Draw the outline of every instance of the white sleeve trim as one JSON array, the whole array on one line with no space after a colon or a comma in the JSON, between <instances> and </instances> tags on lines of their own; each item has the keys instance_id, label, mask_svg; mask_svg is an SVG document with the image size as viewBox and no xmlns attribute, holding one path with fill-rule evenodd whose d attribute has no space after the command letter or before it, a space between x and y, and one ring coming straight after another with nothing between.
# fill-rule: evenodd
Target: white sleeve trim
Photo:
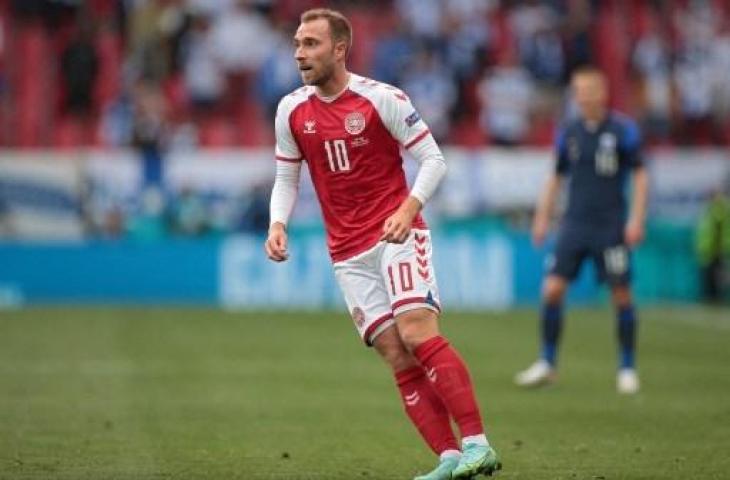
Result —
<instances>
[{"instance_id":1,"label":"white sleeve trim","mask_svg":"<svg viewBox=\"0 0 730 480\"><path fill-rule=\"evenodd\" d=\"M282 99L278 105L275 120L275 135L276 139L275 150L275 154L277 159L294 161L301 160L302 156L290 127L290 117L293 110L297 105L296 100L290 95Z\"/></svg>"},{"instance_id":2,"label":"white sleeve trim","mask_svg":"<svg viewBox=\"0 0 730 480\"><path fill-rule=\"evenodd\" d=\"M420 165L420 168L410 193L410 195L416 198L423 206L429 200L439 185L447 170L447 166L443 156L433 136L429 134L412 146L409 151Z\"/></svg>"},{"instance_id":3,"label":"white sleeve trim","mask_svg":"<svg viewBox=\"0 0 730 480\"><path fill-rule=\"evenodd\" d=\"M276 160L276 172L274 185L272 191L270 205L270 225L277 222L287 225L295 204L297 198L301 168L301 162L296 162Z\"/></svg>"}]
</instances>

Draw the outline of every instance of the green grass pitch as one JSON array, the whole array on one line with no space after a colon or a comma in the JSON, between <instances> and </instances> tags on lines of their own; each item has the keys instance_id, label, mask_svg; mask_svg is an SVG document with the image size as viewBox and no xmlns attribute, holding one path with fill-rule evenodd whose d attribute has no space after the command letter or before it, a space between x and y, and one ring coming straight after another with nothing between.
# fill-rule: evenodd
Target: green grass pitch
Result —
<instances>
[{"instance_id":1,"label":"green grass pitch","mask_svg":"<svg viewBox=\"0 0 730 480\"><path fill-rule=\"evenodd\" d=\"M436 464L403 413L390 374L374 353L361 345L346 315L339 312L232 313L203 309L60 308L0 312L0 479L317 479L408 479ZM534 359L537 344L535 313L528 310L482 314L445 313L442 328L470 365L491 439L505 461L504 479L728 479L730 470L730 311L680 307L641 310L639 358L643 383L641 394L630 399L616 395L614 324L610 308L568 310L559 384L540 391L520 391L510 383L514 373Z\"/></svg>"}]
</instances>

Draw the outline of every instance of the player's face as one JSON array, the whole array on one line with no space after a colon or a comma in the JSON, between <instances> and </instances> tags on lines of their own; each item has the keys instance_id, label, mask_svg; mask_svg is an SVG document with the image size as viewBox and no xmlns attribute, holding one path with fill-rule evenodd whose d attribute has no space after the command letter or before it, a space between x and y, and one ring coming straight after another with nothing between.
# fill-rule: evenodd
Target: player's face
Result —
<instances>
[{"instance_id":1,"label":"player's face","mask_svg":"<svg viewBox=\"0 0 730 480\"><path fill-rule=\"evenodd\" d=\"M334 74L336 60L335 47L327 20L321 18L300 24L294 37L295 57L299 68L303 83L307 85L320 86L325 84Z\"/></svg>"},{"instance_id":2,"label":"player's face","mask_svg":"<svg viewBox=\"0 0 730 480\"><path fill-rule=\"evenodd\" d=\"M592 118L603 112L606 106L608 97L606 83L601 75L585 74L574 77L572 81L572 85L576 103L583 117Z\"/></svg>"}]
</instances>

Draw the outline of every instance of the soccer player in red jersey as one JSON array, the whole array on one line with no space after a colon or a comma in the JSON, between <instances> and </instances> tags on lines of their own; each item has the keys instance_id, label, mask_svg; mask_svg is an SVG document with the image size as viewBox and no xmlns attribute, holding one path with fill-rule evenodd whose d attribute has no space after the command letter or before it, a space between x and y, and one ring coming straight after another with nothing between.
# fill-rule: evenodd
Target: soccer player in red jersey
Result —
<instances>
[{"instance_id":1,"label":"soccer player in red jersey","mask_svg":"<svg viewBox=\"0 0 730 480\"><path fill-rule=\"evenodd\" d=\"M349 21L340 13L329 9L315 9L304 12L294 38L295 58L305 85L281 99L275 121L276 143L276 177L271 200L271 224L265 247L269 259L279 262L288 259L286 226L296 200L302 161L306 161L322 209L334 271L357 330L366 344L373 347L392 369L407 414L429 447L440 457L439 465L431 472L416 479L431 480L471 478L480 473L490 474L500 467L496 452L488 443L467 367L456 351L439 332L438 319L440 309L438 289L431 260L431 240L429 230L419 213L447 170L444 159L432 135L406 95L394 87L348 72L345 63L353 35ZM405 148L421 165L413 187L408 191L399 148ZM458 426L461 439L460 446L449 423L452 418Z\"/></svg>"}]
</instances>

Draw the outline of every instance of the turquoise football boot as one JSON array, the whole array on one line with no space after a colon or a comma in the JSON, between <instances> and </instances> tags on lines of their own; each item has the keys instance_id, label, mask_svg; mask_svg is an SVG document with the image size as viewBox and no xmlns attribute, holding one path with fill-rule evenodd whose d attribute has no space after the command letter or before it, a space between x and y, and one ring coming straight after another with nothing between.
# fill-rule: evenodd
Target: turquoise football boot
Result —
<instances>
[{"instance_id":1,"label":"turquoise football boot","mask_svg":"<svg viewBox=\"0 0 730 480\"><path fill-rule=\"evenodd\" d=\"M450 456L441 460L437 467L429 473L415 477L414 480L451 480L451 473L458 464L459 462L459 457L455 456Z\"/></svg>"},{"instance_id":2,"label":"turquoise football boot","mask_svg":"<svg viewBox=\"0 0 730 480\"><path fill-rule=\"evenodd\" d=\"M499 460L496 452L491 446L476 444L466 444L463 449L461 458L452 472L452 479L457 480L464 479L462 480L471 479L480 474L490 476L496 471L501 470L502 466Z\"/></svg>"}]
</instances>

